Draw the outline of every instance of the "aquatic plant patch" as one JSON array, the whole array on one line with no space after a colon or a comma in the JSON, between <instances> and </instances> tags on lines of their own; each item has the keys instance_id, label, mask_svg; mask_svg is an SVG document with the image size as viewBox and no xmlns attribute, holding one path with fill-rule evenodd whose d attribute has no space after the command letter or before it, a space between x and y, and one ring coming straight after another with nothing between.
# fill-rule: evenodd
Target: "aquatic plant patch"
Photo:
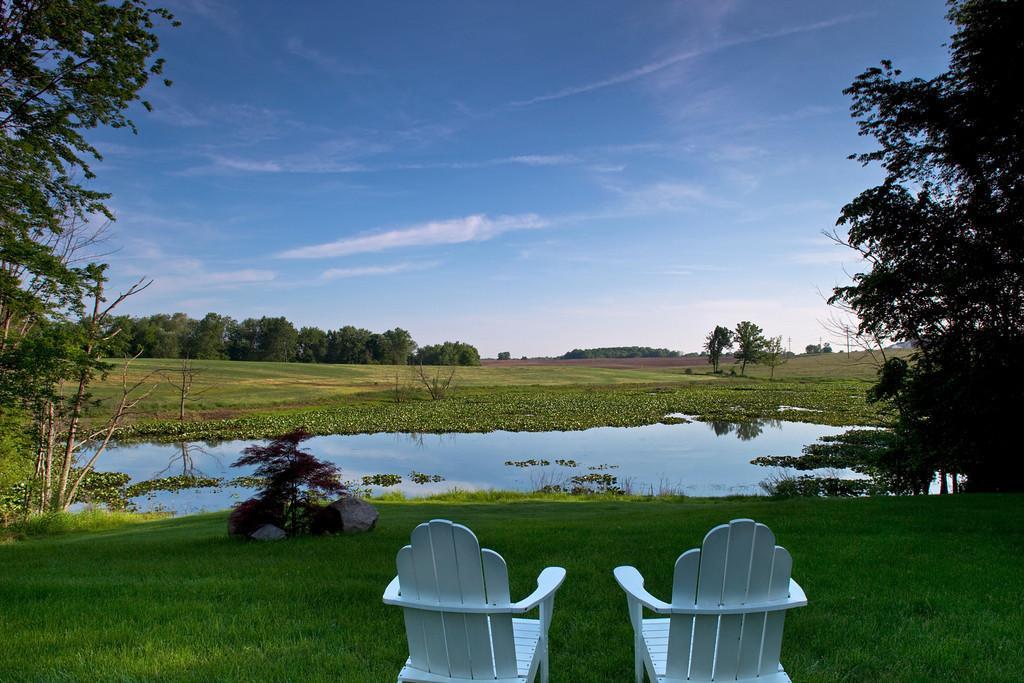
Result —
<instances>
[{"instance_id":1,"label":"aquatic plant patch","mask_svg":"<svg viewBox=\"0 0 1024 683\"><path fill-rule=\"evenodd\" d=\"M697 384L652 391L648 388L552 389L545 388L489 391L469 391L438 401L415 401L398 404L378 402L354 403L334 408L287 412L230 419L195 422L151 421L128 425L118 433L121 440L179 441L270 438L298 428L317 435L392 432L423 432L428 433L510 431L573 431L605 426L638 426L666 422L666 414L681 413L707 421L743 422L758 419L776 419L832 425L886 425L891 419L877 406L866 401L867 383L859 381L831 382L754 382L747 384ZM807 408L801 411L779 410L780 406Z\"/></svg>"}]
</instances>

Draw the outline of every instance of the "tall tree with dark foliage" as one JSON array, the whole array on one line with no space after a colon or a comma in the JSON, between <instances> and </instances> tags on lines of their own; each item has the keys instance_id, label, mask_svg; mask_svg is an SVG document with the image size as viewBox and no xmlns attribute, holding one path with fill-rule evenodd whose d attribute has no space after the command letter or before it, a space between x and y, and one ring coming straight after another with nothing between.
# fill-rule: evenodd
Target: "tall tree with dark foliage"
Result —
<instances>
[{"instance_id":1,"label":"tall tree with dark foliage","mask_svg":"<svg viewBox=\"0 0 1024 683\"><path fill-rule=\"evenodd\" d=\"M892 358L883 367L872 397L889 401L899 410L898 430L906 457L927 463L936 470L963 473L968 491L1024 491L1024 453L1012 426L1024 401L1024 90L1021 86L1020 65L1024 63L1024 0L962 0L950 3L948 17L955 26L949 70L933 78L906 78L887 60L861 74L847 90L862 135L875 138L877 149L854 157L865 164L878 163L885 171L884 182L857 195L842 211L837 237L862 254L869 267L848 286L835 288L831 301L851 307L861 319L861 331L882 338L915 341L918 350L912 363Z\"/></svg>"}]
</instances>

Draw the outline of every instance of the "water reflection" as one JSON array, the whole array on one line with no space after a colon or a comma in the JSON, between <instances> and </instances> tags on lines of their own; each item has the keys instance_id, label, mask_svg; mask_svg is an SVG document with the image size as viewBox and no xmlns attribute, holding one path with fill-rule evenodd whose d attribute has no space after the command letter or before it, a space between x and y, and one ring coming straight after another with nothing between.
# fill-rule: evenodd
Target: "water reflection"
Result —
<instances>
[{"instance_id":1,"label":"water reflection","mask_svg":"<svg viewBox=\"0 0 1024 683\"><path fill-rule=\"evenodd\" d=\"M185 442L173 444L176 448L165 467L155 474L153 478L180 476L187 478L205 477L211 476L196 464L196 456L205 456L211 458L218 470L223 469L223 464L219 456L211 452L199 443Z\"/></svg>"},{"instance_id":2,"label":"water reflection","mask_svg":"<svg viewBox=\"0 0 1024 683\"><path fill-rule=\"evenodd\" d=\"M408 496L423 496L453 490L507 489L524 491L556 486L573 487L572 477L594 476L587 484L604 485L604 473L618 478L617 486L636 493L673 491L696 497L757 492L767 472L749 461L769 453L800 454L801 448L823 436L841 433L845 429L806 423L764 419L744 423L712 422L689 422L622 428L605 427L571 432L506 432L445 434L389 433L313 437L307 444L312 453L341 467L344 479L370 488L373 493L398 492ZM101 470L126 472L134 482L170 475L201 476L225 479L252 474L244 468L229 468L244 448L256 442L239 440L219 443L137 444L113 447L100 461ZM236 502L230 497L245 490L228 488L154 495L154 500L138 501L144 509L159 505L180 512L223 509ZM544 467L512 467L505 464L532 461L550 463Z\"/></svg>"},{"instance_id":3,"label":"water reflection","mask_svg":"<svg viewBox=\"0 0 1024 683\"><path fill-rule=\"evenodd\" d=\"M743 441L753 440L762 434L766 428L777 429L783 429L783 420L767 418L761 418L740 422L710 421L706 423L718 437L726 436L735 432L737 438Z\"/></svg>"}]
</instances>

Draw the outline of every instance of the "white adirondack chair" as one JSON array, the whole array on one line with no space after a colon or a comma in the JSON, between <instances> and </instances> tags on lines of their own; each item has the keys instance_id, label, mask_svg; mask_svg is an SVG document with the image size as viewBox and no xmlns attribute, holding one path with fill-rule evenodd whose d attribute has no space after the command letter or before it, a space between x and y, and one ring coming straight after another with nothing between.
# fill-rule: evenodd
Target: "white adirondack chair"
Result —
<instances>
[{"instance_id":1,"label":"white adirondack chair","mask_svg":"<svg viewBox=\"0 0 1024 683\"><path fill-rule=\"evenodd\" d=\"M614 569L615 578L626 593L634 634L636 682L642 683L645 668L650 680L662 683L737 681L755 683L782 683L791 681L779 663L785 611L808 604L804 592L790 577L792 562L789 552L777 545L769 527L745 518L715 527L705 537L701 548L684 552L675 563L671 604L661 601L644 589L644 579L634 567L624 566ZM665 618L643 618L644 607Z\"/></svg>"},{"instance_id":2,"label":"white adirondack chair","mask_svg":"<svg viewBox=\"0 0 1024 683\"><path fill-rule=\"evenodd\" d=\"M410 657L398 676L398 682L433 683L468 680L485 680L494 683L521 683L534 681L539 670L542 683L548 681L548 659L547 636L552 614L555 593L565 578L565 568L548 567L538 575L536 591L522 601L511 603L507 567L503 557L490 549L481 549L474 533L464 526L445 520L432 520L415 527L410 544L400 550L397 557L398 576L391 581L383 596L384 603L403 607ZM538 607L539 619L513 618Z\"/></svg>"}]
</instances>

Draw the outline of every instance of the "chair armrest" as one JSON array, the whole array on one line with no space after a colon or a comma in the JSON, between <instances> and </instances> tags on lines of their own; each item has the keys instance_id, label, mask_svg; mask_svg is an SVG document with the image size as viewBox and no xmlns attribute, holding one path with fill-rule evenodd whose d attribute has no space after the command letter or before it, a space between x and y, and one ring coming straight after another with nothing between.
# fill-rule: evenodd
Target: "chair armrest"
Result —
<instances>
[{"instance_id":1,"label":"chair armrest","mask_svg":"<svg viewBox=\"0 0 1024 683\"><path fill-rule=\"evenodd\" d=\"M806 606L807 600L805 593L799 584L794 580L790 578L789 589L791 607L795 607Z\"/></svg>"},{"instance_id":2,"label":"chair armrest","mask_svg":"<svg viewBox=\"0 0 1024 683\"><path fill-rule=\"evenodd\" d=\"M385 604L393 604L400 599L400 588L399 577L395 576L391 581L386 588L383 595L383 600Z\"/></svg>"},{"instance_id":3,"label":"chair armrest","mask_svg":"<svg viewBox=\"0 0 1024 683\"><path fill-rule=\"evenodd\" d=\"M511 605L511 613L525 613L536 607L543 601L553 595L565 579L566 569L559 567L549 567L542 570L537 579L537 589L526 598Z\"/></svg>"},{"instance_id":4,"label":"chair armrest","mask_svg":"<svg viewBox=\"0 0 1024 683\"><path fill-rule=\"evenodd\" d=\"M614 569L614 575L618 583L631 599L635 600L651 611L662 614L666 614L671 612L673 606L654 597L644 587L644 579L637 569L631 566L621 566Z\"/></svg>"}]
</instances>

